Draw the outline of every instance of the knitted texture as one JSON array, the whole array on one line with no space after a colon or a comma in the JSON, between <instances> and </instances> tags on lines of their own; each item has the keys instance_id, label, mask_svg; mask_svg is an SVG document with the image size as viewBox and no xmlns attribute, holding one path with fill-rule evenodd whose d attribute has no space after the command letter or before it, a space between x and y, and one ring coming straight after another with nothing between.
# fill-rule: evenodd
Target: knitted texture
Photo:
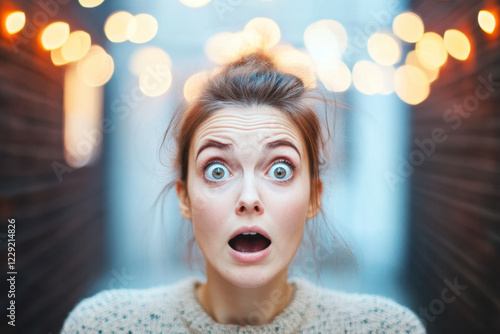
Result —
<instances>
[{"instance_id":1,"label":"knitted texture","mask_svg":"<svg viewBox=\"0 0 500 334\"><path fill-rule=\"evenodd\" d=\"M144 289L122 289L106 290L79 302L66 318L61 334L90 333L132 333L136 334L149 333L275 333L395 333L416 334L425 333L424 327L413 312L391 300L380 296L346 293L322 288L303 278L293 278L289 281L294 289L291 301L283 311L267 324L254 326L216 323L204 310L196 297L196 287L200 283L195 277L189 277L174 284ZM260 315L258 310L247 317L250 322L258 319ZM267 306L263 302L262 309Z\"/></svg>"}]
</instances>

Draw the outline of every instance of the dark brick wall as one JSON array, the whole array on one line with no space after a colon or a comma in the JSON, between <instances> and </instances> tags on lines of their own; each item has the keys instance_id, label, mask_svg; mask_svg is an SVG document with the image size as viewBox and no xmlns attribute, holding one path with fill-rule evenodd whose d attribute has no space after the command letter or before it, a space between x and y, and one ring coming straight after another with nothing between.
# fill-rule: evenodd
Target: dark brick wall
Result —
<instances>
[{"instance_id":1,"label":"dark brick wall","mask_svg":"<svg viewBox=\"0 0 500 334\"><path fill-rule=\"evenodd\" d=\"M465 63L450 57L441 71L439 79L431 85L431 93L428 99L412 109L412 127L410 152L422 151L425 155L424 163L415 167L411 176L410 217L411 224L409 261L411 269L409 274L412 289L415 293L415 308L426 322L428 333L496 333L500 332L500 157L500 65L498 36L489 36L481 30L477 22L477 13L485 6L493 3L481 1L452 1L418 0L413 2L412 8L423 18L427 31L434 31L441 35L448 29L453 28L463 31L472 42L471 57ZM428 153L415 143L416 139L427 142ZM430 141L433 131L440 133L432 145ZM493 85L484 85L484 81L494 81ZM456 286L455 293L450 285Z\"/></svg>"},{"instance_id":2,"label":"dark brick wall","mask_svg":"<svg viewBox=\"0 0 500 334\"><path fill-rule=\"evenodd\" d=\"M51 63L49 52L42 50L37 39L41 26L35 26L35 37L26 31L11 39L4 35L0 41L0 252L1 265L0 333L58 333L67 314L86 293L105 265L104 248L105 231L104 226L105 214L103 173L104 169L103 158L95 164L64 173L60 179L54 169L54 162L59 167L66 165L63 153L63 106L64 68L58 68ZM7 219L16 219L15 245L17 274L15 284L16 328L7 325L6 309L8 305L6 277L7 269ZM72 31L92 23L79 20L71 3L59 8L50 21L64 20L73 24ZM42 9L33 1L16 1L17 5L27 12L28 21ZM0 10L6 8L2 1Z\"/></svg>"}]
</instances>

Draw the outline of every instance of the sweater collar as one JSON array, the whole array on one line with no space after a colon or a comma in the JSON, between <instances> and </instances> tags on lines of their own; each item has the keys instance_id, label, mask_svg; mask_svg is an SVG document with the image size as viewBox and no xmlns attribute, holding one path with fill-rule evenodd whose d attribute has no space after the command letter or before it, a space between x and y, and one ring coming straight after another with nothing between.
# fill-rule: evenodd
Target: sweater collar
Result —
<instances>
[{"instance_id":1,"label":"sweater collar","mask_svg":"<svg viewBox=\"0 0 500 334\"><path fill-rule=\"evenodd\" d=\"M286 308L273 319L270 323L257 326L248 325L244 326L233 324L222 324L215 321L207 314L201 305L196 295L196 288L201 283L197 278L191 277L183 281L178 290L180 298L179 303L179 313L185 324L192 331L206 332L209 328L212 332L221 333L228 332L251 333L268 331L275 332L279 331L294 332L300 328L302 324L308 322L311 300L314 300L314 294L316 287L306 280L299 278L292 278L288 280L294 290L290 301Z\"/></svg>"}]
</instances>

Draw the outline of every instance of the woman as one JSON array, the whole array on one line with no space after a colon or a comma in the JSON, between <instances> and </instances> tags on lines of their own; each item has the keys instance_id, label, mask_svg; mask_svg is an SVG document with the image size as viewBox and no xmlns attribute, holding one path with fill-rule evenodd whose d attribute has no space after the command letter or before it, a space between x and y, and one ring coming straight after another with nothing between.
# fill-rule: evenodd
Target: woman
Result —
<instances>
[{"instance_id":1,"label":"woman","mask_svg":"<svg viewBox=\"0 0 500 334\"><path fill-rule=\"evenodd\" d=\"M304 279L288 277L288 268L301 242L306 224L321 212L322 183L320 177L325 147L321 124L313 108L313 92L296 76L279 72L270 58L260 54L252 54L228 65L208 82L198 98L174 118L165 136L174 131L177 145L176 165L178 178L175 184L182 216L192 223L195 239L206 260L206 283L188 278L170 286L163 286L140 290L116 290L104 291L79 303L64 322L63 333L109 332L142 333L278 333L319 332L342 333L425 333L423 326L411 311L386 298L368 295L349 294L323 289Z\"/></svg>"}]
</instances>

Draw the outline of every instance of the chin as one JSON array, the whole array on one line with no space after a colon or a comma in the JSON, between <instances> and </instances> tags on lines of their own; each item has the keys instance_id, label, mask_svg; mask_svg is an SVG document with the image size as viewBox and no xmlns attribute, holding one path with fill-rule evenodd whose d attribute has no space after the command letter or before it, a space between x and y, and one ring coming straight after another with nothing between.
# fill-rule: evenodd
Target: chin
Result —
<instances>
[{"instance_id":1,"label":"chin","mask_svg":"<svg viewBox=\"0 0 500 334\"><path fill-rule=\"evenodd\" d=\"M230 277L225 277L229 282L235 286L242 288L247 288L247 289L263 287L271 282L277 277L277 273L269 273L265 271L262 267L256 266L252 268L244 268L232 269L234 270Z\"/></svg>"}]
</instances>

